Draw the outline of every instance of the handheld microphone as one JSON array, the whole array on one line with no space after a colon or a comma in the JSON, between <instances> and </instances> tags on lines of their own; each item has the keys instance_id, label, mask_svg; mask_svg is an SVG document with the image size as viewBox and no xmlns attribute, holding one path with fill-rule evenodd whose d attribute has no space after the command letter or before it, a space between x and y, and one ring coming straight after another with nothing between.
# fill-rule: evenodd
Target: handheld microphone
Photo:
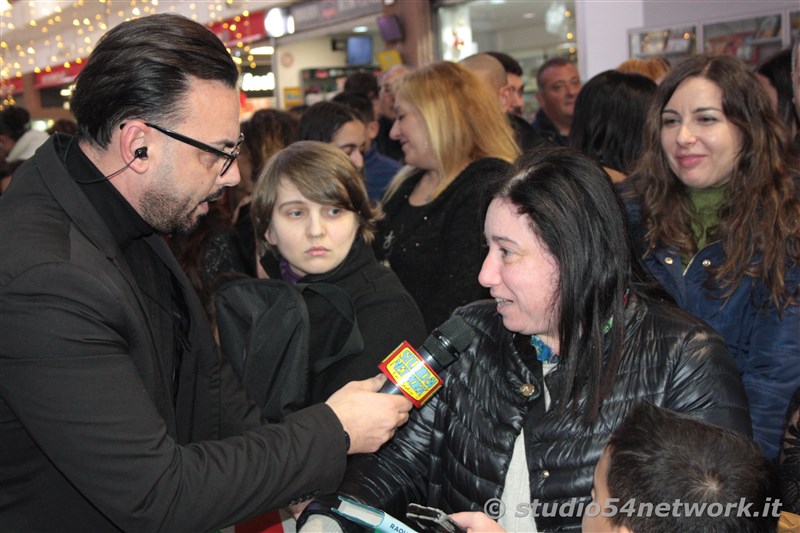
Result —
<instances>
[{"instance_id":1,"label":"handheld microphone","mask_svg":"<svg viewBox=\"0 0 800 533\"><path fill-rule=\"evenodd\" d=\"M388 380L379 392L405 395L418 409L442 386L442 380L437 373L457 360L460 355L470 344L475 335L473 328L459 316L451 316L447 321L433 331L420 348L416 350L405 340L379 364L379 369L387 376Z\"/></svg>"}]
</instances>

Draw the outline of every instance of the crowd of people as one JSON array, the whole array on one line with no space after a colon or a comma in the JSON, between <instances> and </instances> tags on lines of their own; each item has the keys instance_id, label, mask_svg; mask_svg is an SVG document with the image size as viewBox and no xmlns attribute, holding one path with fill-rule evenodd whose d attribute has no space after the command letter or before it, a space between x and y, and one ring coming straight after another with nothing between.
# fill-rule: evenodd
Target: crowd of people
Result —
<instances>
[{"instance_id":1,"label":"crowd of people","mask_svg":"<svg viewBox=\"0 0 800 533\"><path fill-rule=\"evenodd\" d=\"M236 65L220 41L204 27L177 15L154 15L118 24L101 39L77 79L71 102L75 122L54 125L52 132L32 131L27 111L13 106L0 112L0 155L4 157L0 220L0 520L10 531L88 530L215 530L282 508L302 533L358 530L333 510L342 496L404 518L409 503L439 508L470 531L773 531L800 511L800 43L751 68L735 57L697 55L671 66L662 59L632 60L583 82L575 64L562 56L546 60L536 72L538 112L525 117L524 72L511 55L483 52L461 60L354 74L335 97L295 112L265 108L240 122ZM462 318L473 334L470 344L440 375L444 388L417 409L402 395L382 394L381 360L405 341L416 347L451 316ZM532 502L549 509L600 509L630 501L652 504L682 502L710 507L746 501L762 513L726 517L530 511ZM267 358L290 362L278 379L253 384L241 368ZM274 355L270 342L279 336L296 339ZM297 295L290 309L275 289Z\"/></svg>"}]
</instances>

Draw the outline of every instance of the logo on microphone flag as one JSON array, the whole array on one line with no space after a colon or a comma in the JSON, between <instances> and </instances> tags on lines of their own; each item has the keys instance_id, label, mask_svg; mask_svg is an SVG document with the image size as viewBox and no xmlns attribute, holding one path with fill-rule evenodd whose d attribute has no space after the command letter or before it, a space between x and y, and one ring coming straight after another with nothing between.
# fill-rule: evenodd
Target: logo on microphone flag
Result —
<instances>
[{"instance_id":1,"label":"logo on microphone flag","mask_svg":"<svg viewBox=\"0 0 800 533\"><path fill-rule=\"evenodd\" d=\"M387 377L412 403L417 408L421 407L442 385L442 380L431 367L408 342L404 341L379 364L379 368Z\"/></svg>"}]
</instances>

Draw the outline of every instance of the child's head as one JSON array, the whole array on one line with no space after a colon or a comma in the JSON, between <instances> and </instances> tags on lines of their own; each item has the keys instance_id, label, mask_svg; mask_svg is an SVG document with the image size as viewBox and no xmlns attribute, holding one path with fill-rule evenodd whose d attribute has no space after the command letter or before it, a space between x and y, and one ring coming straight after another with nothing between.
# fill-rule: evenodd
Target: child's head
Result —
<instances>
[{"instance_id":1,"label":"child's head","mask_svg":"<svg viewBox=\"0 0 800 533\"><path fill-rule=\"evenodd\" d=\"M583 531L654 533L682 531L701 531L712 533L732 531L749 532L774 531L778 519L774 505L778 497L778 485L775 473L766 457L751 439L691 417L644 403L635 408L611 437L595 470L591 506L586 509L583 521ZM747 504L751 512L747 515L736 511Z\"/></svg>"},{"instance_id":2,"label":"child's head","mask_svg":"<svg viewBox=\"0 0 800 533\"><path fill-rule=\"evenodd\" d=\"M372 206L368 197L362 176L348 157L336 146L314 141L300 141L275 154L267 163L257 182L251 209L259 256L271 250L283 257L296 273L303 275L324 273L338 266L344 260L358 234L366 243L371 241L380 210Z\"/></svg>"}]
</instances>

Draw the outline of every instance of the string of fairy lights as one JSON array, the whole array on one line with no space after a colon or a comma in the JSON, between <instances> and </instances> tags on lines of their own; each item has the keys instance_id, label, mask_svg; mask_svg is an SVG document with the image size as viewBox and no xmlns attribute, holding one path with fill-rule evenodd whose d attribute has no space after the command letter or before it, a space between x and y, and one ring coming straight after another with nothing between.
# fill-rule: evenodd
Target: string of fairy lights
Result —
<instances>
[{"instance_id":1,"label":"string of fairy lights","mask_svg":"<svg viewBox=\"0 0 800 533\"><path fill-rule=\"evenodd\" d=\"M237 64L248 64L255 69L255 58L248 43L241 41L249 24L249 10L279 4L277 2L250 0L32 0L0 0L0 107L14 104L13 81L28 73L49 73L55 68L79 65L88 57L99 38L110 28L126 20L157 13L178 13L204 24L221 24L232 39L228 49Z\"/></svg>"}]
</instances>

